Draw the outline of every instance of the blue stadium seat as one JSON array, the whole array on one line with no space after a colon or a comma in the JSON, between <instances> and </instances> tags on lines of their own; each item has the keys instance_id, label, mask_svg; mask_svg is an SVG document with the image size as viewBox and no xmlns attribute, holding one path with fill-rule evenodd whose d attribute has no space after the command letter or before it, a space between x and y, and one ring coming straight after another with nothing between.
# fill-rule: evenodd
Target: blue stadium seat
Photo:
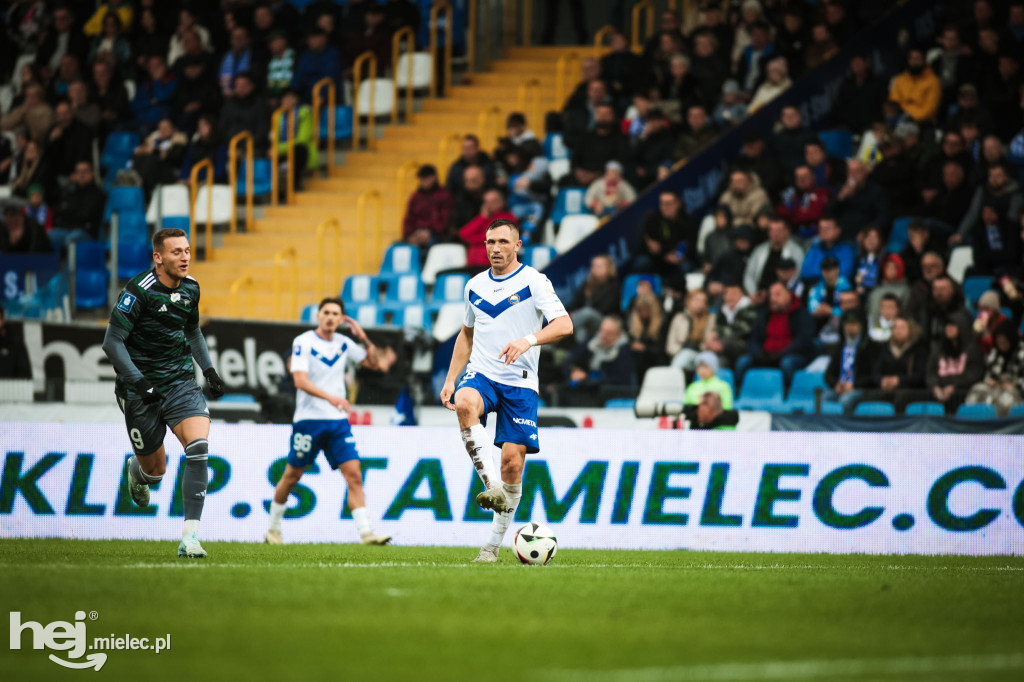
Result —
<instances>
[{"instance_id":1,"label":"blue stadium seat","mask_svg":"<svg viewBox=\"0 0 1024 682\"><path fill-rule=\"evenodd\" d=\"M393 311L412 304L424 304L426 300L425 293L425 286L418 274L406 274L386 281L384 309L388 311Z\"/></svg>"},{"instance_id":2,"label":"blue stadium seat","mask_svg":"<svg viewBox=\"0 0 1024 682\"><path fill-rule=\"evenodd\" d=\"M459 273L448 273L439 276L437 279L429 300L429 305L434 308L438 308L445 303L452 302L458 303L464 301L464 292L466 284L470 279L468 275Z\"/></svg>"},{"instance_id":3,"label":"blue stadium seat","mask_svg":"<svg viewBox=\"0 0 1024 682\"><path fill-rule=\"evenodd\" d=\"M905 413L908 416L944 416L945 412L944 406L940 403L932 401L912 402L906 406Z\"/></svg>"},{"instance_id":4,"label":"blue stadium seat","mask_svg":"<svg viewBox=\"0 0 1024 682\"><path fill-rule=\"evenodd\" d=\"M412 304L396 308L392 310L393 315L391 323L396 326L401 327L421 328L429 332L432 326L432 319L426 306L419 304Z\"/></svg>"},{"instance_id":5,"label":"blue stadium seat","mask_svg":"<svg viewBox=\"0 0 1024 682\"><path fill-rule=\"evenodd\" d=\"M360 326L366 328L370 328L380 326L383 322L383 310L377 305L373 303L368 303L357 306L352 312L346 312L356 319Z\"/></svg>"},{"instance_id":6,"label":"blue stadium seat","mask_svg":"<svg viewBox=\"0 0 1024 682\"><path fill-rule=\"evenodd\" d=\"M1024 403L1019 403L1012 406L1009 411L1009 416L1014 417L1024 417Z\"/></svg>"},{"instance_id":7,"label":"blue stadium seat","mask_svg":"<svg viewBox=\"0 0 1024 682\"><path fill-rule=\"evenodd\" d=\"M854 151L852 134L848 131L844 129L833 129L820 131L818 135L829 155L846 159L852 158Z\"/></svg>"},{"instance_id":8,"label":"blue stadium seat","mask_svg":"<svg viewBox=\"0 0 1024 682\"><path fill-rule=\"evenodd\" d=\"M336 106L335 113L335 138L338 140L351 139L353 130L353 108L350 106ZM329 108L325 106L321 109L320 122L320 139L326 140L329 134L328 123Z\"/></svg>"},{"instance_id":9,"label":"blue stadium seat","mask_svg":"<svg viewBox=\"0 0 1024 682\"><path fill-rule=\"evenodd\" d=\"M821 415L838 415L840 416L844 414L844 408L842 404L836 401L823 401L821 405Z\"/></svg>"},{"instance_id":10,"label":"blue stadium seat","mask_svg":"<svg viewBox=\"0 0 1024 682\"><path fill-rule=\"evenodd\" d=\"M316 324L319 305L315 303L304 306L302 310L300 318L300 321L307 324Z\"/></svg>"},{"instance_id":11,"label":"blue stadium seat","mask_svg":"<svg viewBox=\"0 0 1024 682\"><path fill-rule=\"evenodd\" d=\"M545 138L543 144L543 152L545 157L549 160L566 159L570 159L570 151L564 144L564 139L562 133L548 133Z\"/></svg>"},{"instance_id":12,"label":"blue stadium seat","mask_svg":"<svg viewBox=\"0 0 1024 682\"><path fill-rule=\"evenodd\" d=\"M253 167L253 193L255 197L269 196L272 187L271 180L271 163L269 159L255 159ZM244 160L240 166L236 191L237 196L246 196L247 169Z\"/></svg>"},{"instance_id":13,"label":"blue stadium seat","mask_svg":"<svg viewBox=\"0 0 1024 682\"><path fill-rule=\"evenodd\" d=\"M991 289L993 278L988 276L973 276L965 279L963 283L963 291L965 300L968 306L971 310L975 309L982 294Z\"/></svg>"},{"instance_id":14,"label":"blue stadium seat","mask_svg":"<svg viewBox=\"0 0 1024 682\"><path fill-rule=\"evenodd\" d=\"M96 241L83 241L75 241L76 259L76 268L80 270L104 270L106 267L106 246L104 242Z\"/></svg>"},{"instance_id":15,"label":"blue stadium seat","mask_svg":"<svg viewBox=\"0 0 1024 682\"><path fill-rule=\"evenodd\" d=\"M75 292L75 306L79 309L102 309L108 306L107 294L108 274L105 269L77 269L75 280L76 287Z\"/></svg>"},{"instance_id":16,"label":"blue stadium seat","mask_svg":"<svg viewBox=\"0 0 1024 682\"><path fill-rule=\"evenodd\" d=\"M122 212L133 211L142 213L144 215L146 210L142 188L134 186L119 186L111 189L106 205L104 215L104 222L109 222L111 215L115 212Z\"/></svg>"},{"instance_id":17,"label":"blue stadium seat","mask_svg":"<svg viewBox=\"0 0 1024 682\"><path fill-rule=\"evenodd\" d=\"M557 226L568 215L573 215L586 214L587 210L585 205L584 198L586 190L582 188L562 188L557 194L551 216L552 222Z\"/></svg>"},{"instance_id":18,"label":"blue stadium seat","mask_svg":"<svg viewBox=\"0 0 1024 682\"><path fill-rule=\"evenodd\" d=\"M604 403L604 409L626 409L633 410L635 406L635 400L629 399L618 398L609 400Z\"/></svg>"},{"instance_id":19,"label":"blue stadium seat","mask_svg":"<svg viewBox=\"0 0 1024 682\"><path fill-rule=\"evenodd\" d=\"M382 262L378 277L382 279L392 279L405 274L420 275L420 253L418 247L397 243L389 247Z\"/></svg>"},{"instance_id":20,"label":"blue stadium seat","mask_svg":"<svg viewBox=\"0 0 1024 682\"><path fill-rule=\"evenodd\" d=\"M815 388L827 389L824 379L824 372L812 372L805 369L801 369L794 373L788 397L785 403L785 412L792 413L800 410L806 414L814 414L815 404Z\"/></svg>"},{"instance_id":21,"label":"blue stadium seat","mask_svg":"<svg viewBox=\"0 0 1024 682\"><path fill-rule=\"evenodd\" d=\"M736 395L735 383L733 370L724 368L718 370L717 377L728 384L734 396Z\"/></svg>"},{"instance_id":22,"label":"blue stadium seat","mask_svg":"<svg viewBox=\"0 0 1024 682\"><path fill-rule=\"evenodd\" d=\"M118 230L119 242L123 243L128 242L138 243L143 242L150 243L150 237L149 230L146 220L145 214L134 211L122 211L118 213Z\"/></svg>"},{"instance_id":23,"label":"blue stadium seat","mask_svg":"<svg viewBox=\"0 0 1024 682\"><path fill-rule=\"evenodd\" d=\"M899 217L894 220L888 243L886 249L889 253L899 253L907 244L909 239L908 234L908 227L910 223L915 218L911 217Z\"/></svg>"},{"instance_id":24,"label":"blue stadium seat","mask_svg":"<svg viewBox=\"0 0 1024 682\"><path fill-rule=\"evenodd\" d=\"M894 407L891 403L878 401L866 401L858 404L853 413L858 416L880 417L891 416L895 416L895 411Z\"/></svg>"},{"instance_id":25,"label":"blue stadium seat","mask_svg":"<svg viewBox=\"0 0 1024 682\"><path fill-rule=\"evenodd\" d=\"M637 285L642 281L647 281L651 283L653 290L656 295L661 295L662 291L662 284L661 279L658 275L636 274L631 274L626 277L623 283L622 292L621 307L622 311L626 311L632 301L636 296Z\"/></svg>"},{"instance_id":26,"label":"blue stadium seat","mask_svg":"<svg viewBox=\"0 0 1024 682\"><path fill-rule=\"evenodd\" d=\"M775 412L782 412L784 404L783 374L780 369L766 368L749 369L744 377L739 399L734 403L735 409L748 410L765 410Z\"/></svg>"},{"instance_id":27,"label":"blue stadium seat","mask_svg":"<svg viewBox=\"0 0 1024 682\"><path fill-rule=\"evenodd\" d=\"M112 132L106 139L100 161L101 168L116 167L122 167L125 161L131 158L135 149L140 143L140 137L135 132Z\"/></svg>"},{"instance_id":28,"label":"blue stadium seat","mask_svg":"<svg viewBox=\"0 0 1024 682\"><path fill-rule=\"evenodd\" d=\"M186 234L186 236L190 238L190 219L186 216L166 216L162 218L161 229L182 229Z\"/></svg>"},{"instance_id":29,"label":"blue stadium seat","mask_svg":"<svg viewBox=\"0 0 1024 682\"><path fill-rule=\"evenodd\" d=\"M964 403L958 408L956 414L957 419L968 420L985 420L997 418L997 411L995 406L982 403L968 404Z\"/></svg>"},{"instance_id":30,"label":"blue stadium seat","mask_svg":"<svg viewBox=\"0 0 1024 682\"><path fill-rule=\"evenodd\" d=\"M531 245L522 249L519 254L521 262L542 271L557 255L557 251L553 246L547 245Z\"/></svg>"},{"instance_id":31,"label":"blue stadium seat","mask_svg":"<svg viewBox=\"0 0 1024 682\"><path fill-rule=\"evenodd\" d=\"M120 241L118 247L118 260L117 267L119 279L129 279L140 273L150 269L152 265L152 244L148 241Z\"/></svg>"},{"instance_id":32,"label":"blue stadium seat","mask_svg":"<svg viewBox=\"0 0 1024 682\"><path fill-rule=\"evenodd\" d=\"M371 275L354 275L347 278L343 286L341 297L347 309L351 309L350 315L354 316L354 312L360 306L368 303L377 304L378 298L379 280Z\"/></svg>"}]
</instances>

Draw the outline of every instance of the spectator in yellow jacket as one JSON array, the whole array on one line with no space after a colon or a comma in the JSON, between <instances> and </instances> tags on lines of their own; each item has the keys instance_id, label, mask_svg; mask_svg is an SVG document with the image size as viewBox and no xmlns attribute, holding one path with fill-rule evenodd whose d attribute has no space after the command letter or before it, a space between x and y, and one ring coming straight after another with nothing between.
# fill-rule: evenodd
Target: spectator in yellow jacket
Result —
<instances>
[{"instance_id":1,"label":"spectator in yellow jacket","mask_svg":"<svg viewBox=\"0 0 1024 682\"><path fill-rule=\"evenodd\" d=\"M133 15L133 8L132 3L128 0L107 0L100 5L95 12L86 22L82 30L86 36L99 36L103 31L103 20L108 12L113 11L117 13L124 31L129 31L132 25Z\"/></svg>"},{"instance_id":2,"label":"spectator in yellow jacket","mask_svg":"<svg viewBox=\"0 0 1024 682\"><path fill-rule=\"evenodd\" d=\"M941 81L926 63L923 50L919 48L910 48L907 57L907 70L895 77L892 82L889 99L899 104L903 111L919 122L927 122L933 119L938 109L942 94Z\"/></svg>"}]
</instances>

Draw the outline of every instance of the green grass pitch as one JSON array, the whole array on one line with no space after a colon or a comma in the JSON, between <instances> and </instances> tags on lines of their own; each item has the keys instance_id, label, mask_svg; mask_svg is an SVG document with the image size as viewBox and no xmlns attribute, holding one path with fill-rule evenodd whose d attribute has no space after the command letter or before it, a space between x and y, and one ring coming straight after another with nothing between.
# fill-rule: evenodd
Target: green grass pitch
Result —
<instances>
[{"instance_id":1,"label":"green grass pitch","mask_svg":"<svg viewBox=\"0 0 1024 682\"><path fill-rule=\"evenodd\" d=\"M102 679L111 680L482 680L652 682L663 680L1024 680L1024 558L761 554L562 550L549 567L522 567L506 547L499 565L470 565L475 548L367 547L348 545L276 546L207 542L211 558L201 562L176 559L174 542L4 540L0 542L0 601L8 611L21 611L21 622L74 621L76 611L95 612L84 620L88 636L172 637L168 651L110 651L101 671L67 670L48 660L49 651L31 649L31 630L23 633L21 650L0 649L4 680Z\"/></svg>"}]
</instances>

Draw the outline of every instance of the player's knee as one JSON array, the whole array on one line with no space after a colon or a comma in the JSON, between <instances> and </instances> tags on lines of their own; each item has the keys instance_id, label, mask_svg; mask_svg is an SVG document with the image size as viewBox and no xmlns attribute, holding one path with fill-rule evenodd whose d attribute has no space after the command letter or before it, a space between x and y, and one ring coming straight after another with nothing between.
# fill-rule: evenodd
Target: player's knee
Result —
<instances>
[{"instance_id":1,"label":"player's knee","mask_svg":"<svg viewBox=\"0 0 1024 682\"><path fill-rule=\"evenodd\" d=\"M295 467L288 467L282 476L282 480L288 485L293 486L301 479L303 473L303 469Z\"/></svg>"},{"instance_id":2,"label":"player's knee","mask_svg":"<svg viewBox=\"0 0 1024 682\"><path fill-rule=\"evenodd\" d=\"M354 470L347 470L343 469L342 473L348 485L356 487L361 487L363 483L362 471L358 468Z\"/></svg>"},{"instance_id":3,"label":"player's knee","mask_svg":"<svg viewBox=\"0 0 1024 682\"><path fill-rule=\"evenodd\" d=\"M455 405L457 415L461 418L470 418L479 416L480 408L479 400L471 393L467 391L461 391L455 395Z\"/></svg>"},{"instance_id":4,"label":"player's knee","mask_svg":"<svg viewBox=\"0 0 1024 682\"><path fill-rule=\"evenodd\" d=\"M149 476L159 477L164 475L166 471L166 459L159 451L149 456L141 457L137 457L141 470Z\"/></svg>"}]
</instances>

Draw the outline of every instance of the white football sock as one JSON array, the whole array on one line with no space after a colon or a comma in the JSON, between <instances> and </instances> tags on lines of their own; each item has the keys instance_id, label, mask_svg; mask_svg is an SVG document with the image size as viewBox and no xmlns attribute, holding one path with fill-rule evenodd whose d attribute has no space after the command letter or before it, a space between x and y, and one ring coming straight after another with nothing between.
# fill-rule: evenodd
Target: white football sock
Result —
<instances>
[{"instance_id":1,"label":"white football sock","mask_svg":"<svg viewBox=\"0 0 1024 682\"><path fill-rule=\"evenodd\" d=\"M358 532L361 537L372 532L369 520L368 512L365 506L352 510L352 515Z\"/></svg>"},{"instance_id":2,"label":"white football sock","mask_svg":"<svg viewBox=\"0 0 1024 682\"><path fill-rule=\"evenodd\" d=\"M188 535L193 533L197 533L199 523L198 519L185 520L183 528L182 535L183 538Z\"/></svg>"},{"instance_id":3,"label":"white football sock","mask_svg":"<svg viewBox=\"0 0 1024 682\"><path fill-rule=\"evenodd\" d=\"M271 501L270 506L270 530L279 531L281 530L281 522L286 509L286 504L281 504Z\"/></svg>"},{"instance_id":4,"label":"white football sock","mask_svg":"<svg viewBox=\"0 0 1024 682\"><path fill-rule=\"evenodd\" d=\"M502 485L509 507L508 511L501 513L495 513L492 522L491 536L488 544L494 547L500 547L509 526L514 516L517 507L522 496L522 485L503 483Z\"/></svg>"},{"instance_id":5,"label":"white football sock","mask_svg":"<svg viewBox=\"0 0 1024 682\"><path fill-rule=\"evenodd\" d=\"M473 462L477 474L487 489L497 484L499 480L495 472L486 431L482 424L477 424L460 431L467 451Z\"/></svg>"}]
</instances>

